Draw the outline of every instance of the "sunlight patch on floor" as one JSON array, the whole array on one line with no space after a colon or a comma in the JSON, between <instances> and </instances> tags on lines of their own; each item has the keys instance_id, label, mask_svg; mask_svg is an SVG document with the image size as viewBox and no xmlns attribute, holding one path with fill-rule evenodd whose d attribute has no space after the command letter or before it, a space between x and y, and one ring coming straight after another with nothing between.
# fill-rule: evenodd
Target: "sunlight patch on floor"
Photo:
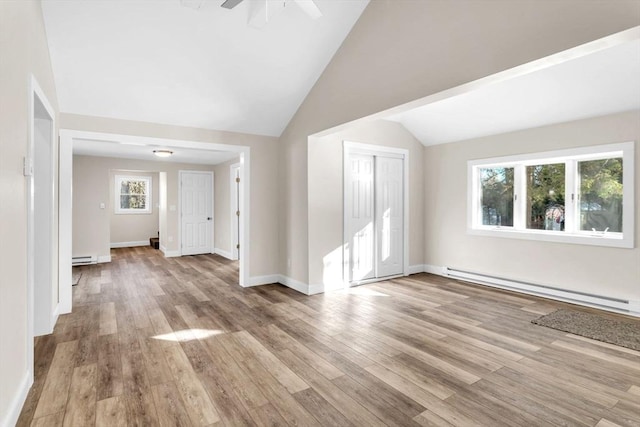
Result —
<instances>
[{"instance_id":1,"label":"sunlight patch on floor","mask_svg":"<svg viewBox=\"0 0 640 427\"><path fill-rule=\"evenodd\" d=\"M225 333L225 331L220 330L198 329L187 329L183 330L177 331L170 333L154 336L151 338L159 340L178 342L183 342L190 341L198 339L203 339L217 335Z\"/></svg>"}]
</instances>

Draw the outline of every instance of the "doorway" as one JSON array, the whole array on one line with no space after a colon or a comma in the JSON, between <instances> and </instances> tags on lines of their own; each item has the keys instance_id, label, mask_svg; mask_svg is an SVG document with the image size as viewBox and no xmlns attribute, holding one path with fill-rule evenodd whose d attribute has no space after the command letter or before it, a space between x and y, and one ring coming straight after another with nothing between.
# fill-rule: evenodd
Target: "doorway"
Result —
<instances>
[{"instance_id":1,"label":"doorway","mask_svg":"<svg viewBox=\"0 0 640 427\"><path fill-rule=\"evenodd\" d=\"M73 157L72 153L74 144L79 142L84 143L90 140L92 147L99 143L145 149L160 147L164 149L173 149L216 153L217 152L233 153L240 159L243 182L243 191L241 195L240 205L247 213L241 217L240 228L240 236L241 244L239 256L239 286L246 287L254 285L256 280L250 276L250 234L251 158L249 146L219 144L219 143L169 139L98 132L71 130L61 129L59 133L61 152L60 166L61 170L73 170ZM64 203L61 197L60 210L60 219L69 218L68 231L64 235L66 239L70 240L71 231L72 197L66 197ZM60 267L71 279L71 245L67 249L69 256L60 259ZM60 174L60 186L64 189L68 188L70 193L72 178L71 174ZM170 190L175 187L179 191L178 186L172 187L166 174L160 174L160 187L167 186ZM71 295L71 281L62 281L64 295ZM166 207L171 215L178 210L176 205L170 204ZM181 226L178 219L175 231L180 243L181 235L180 230ZM175 253L165 254L165 256L180 256L180 251L176 249ZM163 222L160 218L160 229L162 234ZM69 301L69 310L72 308Z\"/></svg>"},{"instance_id":2,"label":"doorway","mask_svg":"<svg viewBox=\"0 0 640 427\"><path fill-rule=\"evenodd\" d=\"M213 183L214 177L212 172L202 171L179 171L180 192L181 250L181 255L191 255L213 253L213 211Z\"/></svg>"},{"instance_id":3,"label":"doorway","mask_svg":"<svg viewBox=\"0 0 640 427\"><path fill-rule=\"evenodd\" d=\"M407 207L408 203L407 190L407 163L408 151L392 148L345 142L344 189L344 213L345 281L351 284L358 284L401 275L407 271Z\"/></svg>"},{"instance_id":4,"label":"doorway","mask_svg":"<svg viewBox=\"0 0 640 427\"><path fill-rule=\"evenodd\" d=\"M31 105L29 155L25 160L24 172L28 179L28 267L27 265L29 335L33 337L51 333L60 314L58 277L55 273L56 261L58 254L55 239L56 232L55 215L55 179L57 150L53 109L34 78L32 76L30 107ZM30 366L32 366L33 342L30 341L29 347Z\"/></svg>"}]
</instances>

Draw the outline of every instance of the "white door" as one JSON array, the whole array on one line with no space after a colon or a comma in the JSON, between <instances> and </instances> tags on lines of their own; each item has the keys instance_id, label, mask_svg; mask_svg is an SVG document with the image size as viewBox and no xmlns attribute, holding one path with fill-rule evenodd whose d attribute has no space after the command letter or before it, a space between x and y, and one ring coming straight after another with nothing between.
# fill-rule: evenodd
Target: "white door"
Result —
<instances>
[{"instance_id":1,"label":"white door","mask_svg":"<svg viewBox=\"0 0 640 427\"><path fill-rule=\"evenodd\" d=\"M345 242L347 246L345 264L347 268L346 276L349 282L358 282L404 273L404 159L400 157L387 157L383 155L371 154L349 153L347 157L345 179L345 229L347 233Z\"/></svg>"},{"instance_id":2,"label":"white door","mask_svg":"<svg viewBox=\"0 0 640 427\"><path fill-rule=\"evenodd\" d=\"M403 205L403 160L399 158L390 158L377 156L375 162L375 191L376 207L375 211L376 237L376 265L377 269L376 277L381 277L403 274L403 218L404 214Z\"/></svg>"},{"instance_id":3,"label":"white door","mask_svg":"<svg viewBox=\"0 0 640 427\"><path fill-rule=\"evenodd\" d=\"M208 253L212 253L213 229L213 172L180 171L181 194L181 255L190 255Z\"/></svg>"},{"instance_id":4,"label":"white door","mask_svg":"<svg viewBox=\"0 0 640 427\"><path fill-rule=\"evenodd\" d=\"M230 202L231 208L231 223L232 225L231 230L232 234L231 238L232 246L232 256L233 260L239 260L239 247L240 241L239 237L240 211L240 204L239 206L241 186L240 175L240 164L238 163L230 166L230 194L231 198Z\"/></svg>"},{"instance_id":5,"label":"white door","mask_svg":"<svg viewBox=\"0 0 640 427\"><path fill-rule=\"evenodd\" d=\"M374 218L374 157L370 155L351 154L349 161L349 172L346 176L349 180L347 188L347 209L349 233L350 275L350 281L358 281L370 279L375 277L375 265L374 261L375 247Z\"/></svg>"}]
</instances>

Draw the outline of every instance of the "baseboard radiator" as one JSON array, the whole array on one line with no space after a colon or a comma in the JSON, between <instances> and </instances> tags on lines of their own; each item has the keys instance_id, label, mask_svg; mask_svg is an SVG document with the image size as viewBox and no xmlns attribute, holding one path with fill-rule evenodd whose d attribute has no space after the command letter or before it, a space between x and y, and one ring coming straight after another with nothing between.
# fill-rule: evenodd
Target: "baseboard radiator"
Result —
<instances>
[{"instance_id":1,"label":"baseboard radiator","mask_svg":"<svg viewBox=\"0 0 640 427\"><path fill-rule=\"evenodd\" d=\"M454 269L445 266L443 270L443 275L447 277L498 288L537 296L601 309L636 316L640 316L640 308L630 300L621 299L568 290L549 286L514 280L478 273Z\"/></svg>"},{"instance_id":2,"label":"baseboard radiator","mask_svg":"<svg viewBox=\"0 0 640 427\"><path fill-rule=\"evenodd\" d=\"M97 256L93 255L91 256L80 256L72 257L72 266L88 265L93 264L97 264Z\"/></svg>"}]
</instances>

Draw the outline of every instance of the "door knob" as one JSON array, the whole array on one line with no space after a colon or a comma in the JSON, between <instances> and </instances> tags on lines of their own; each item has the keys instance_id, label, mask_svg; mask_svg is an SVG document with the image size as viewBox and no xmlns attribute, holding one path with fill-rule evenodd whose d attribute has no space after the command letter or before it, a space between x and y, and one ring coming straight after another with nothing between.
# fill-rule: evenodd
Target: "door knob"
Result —
<instances>
[{"instance_id":1,"label":"door knob","mask_svg":"<svg viewBox=\"0 0 640 427\"><path fill-rule=\"evenodd\" d=\"M212 220L212 217L207 217L207 219L208 221Z\"/></svg>"}]
</instances>

